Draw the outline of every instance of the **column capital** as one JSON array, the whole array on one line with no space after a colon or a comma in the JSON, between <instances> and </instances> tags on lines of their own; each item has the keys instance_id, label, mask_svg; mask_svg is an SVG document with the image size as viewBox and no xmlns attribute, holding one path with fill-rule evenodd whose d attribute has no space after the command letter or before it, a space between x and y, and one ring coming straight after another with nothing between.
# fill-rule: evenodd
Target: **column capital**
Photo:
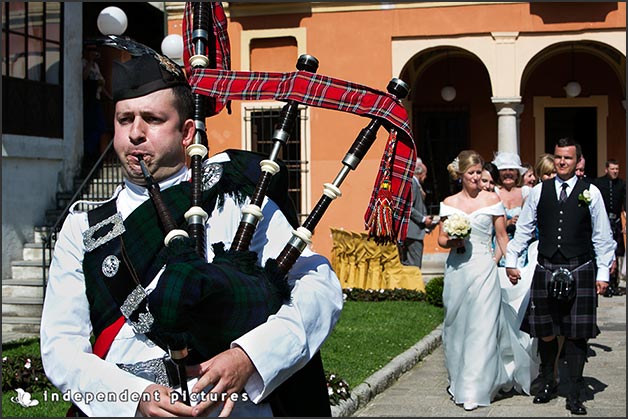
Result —
<instances>
[{"instance_id":1,"label":"column capital","mask_svg":"<svg viewBox=\"0 0 628 419\"><path fill-rule=\"evenodd\" d=\"M514 105L519 104L521 103L522 97L520 96L514 96L512 97L491 97L491 100L496 106L501 104L506 105L510 105L510 106Z\"/></svg>"},{"instance_id":2,"label":"column capital","mask_svg":"<svg viewBox=\"0 0 628 419\"><path fill-rule=\"evenodd\" d=\"M521 96L515 97L492 97L491 99L497 111L498 115L520 115L523 111L523 106L524 106L521 102Z\"/></svg>"}]
</instances>

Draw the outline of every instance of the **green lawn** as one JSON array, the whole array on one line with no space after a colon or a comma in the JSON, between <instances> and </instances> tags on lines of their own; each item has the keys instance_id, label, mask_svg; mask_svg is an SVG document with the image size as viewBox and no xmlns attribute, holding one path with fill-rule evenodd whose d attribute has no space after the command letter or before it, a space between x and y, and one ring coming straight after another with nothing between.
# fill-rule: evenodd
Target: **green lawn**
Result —
<instances>
[{"instance_id":1,"label":"green lawn","mask_svg":"<svg viewBox=\"0 0 628 419\"><path fill-rule=\"evenodd\" d=\"M320 350L326 372L333 372L344 378L352 389L365 379L434 330L443 321L443 308L434 306L423 301L394 301L366 302L346 301L340 319L331 335Z\"/></svg>"},{"instance_id":2,"label":"green lawn","mask_svg":"<svg viewBox=\"0 0 628 419\"><path fill-rule=\"evenodd\" d=\"M322 347L321 352L326 372L333 372L343 379L353 388L432 331L443 319L443 309L432 305L424 301L391 301L367 302L347 301L337 326ZM33 391L33 399L39 400L39 406L24 408L9 401L17 393L11 388L4 390L5 381L3 378L2 417L64 417L70 403L64 401L52 402L53 393L59 394L58 390L50 388L44 395L44 391ZM34 367L39 361L39 344L37 340L33 340L3 344L3 356L12 359L27 357L32 358ZM8 372L3 361L3 376Z\"/></svg>"},{"instance_id":3,"label":"green lawn","mask_svg":"<svg viewBox=\"0 0 628 419\"><path fill-rule=\"evenodd\" d=\"M70 405L70 402L58 402L44 401L52 399L52 393L60 392L50 385L47 390L43 389L31 391L32 399L40 401L37 406L26 408L12 402L10 398L17 397L15 386L9 384L9 377L14 372L21 374L24 382L33 382L36 378L39 383L47 381L43 373L40 357L40 348L38 339L28 339L2 344L3 370L2 417L64 417ZM30 368L24 368L26 358L32 360Z\"/></svg>"}]
</instances>

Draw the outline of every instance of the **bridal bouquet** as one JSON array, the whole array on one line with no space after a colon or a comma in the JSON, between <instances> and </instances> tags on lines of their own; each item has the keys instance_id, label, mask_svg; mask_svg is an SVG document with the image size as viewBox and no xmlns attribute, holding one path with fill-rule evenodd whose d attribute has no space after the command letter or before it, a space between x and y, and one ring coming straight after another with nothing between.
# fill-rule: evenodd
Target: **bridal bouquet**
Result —
<instances>
[{"instance_id":1,"label":"bridal bouquet","mask_svg":"<svg viewBox=\"0 0 628 419\"><path fill-rule=\"evenodd\" d=\"M457 239L464 239L470 235L471 231L471 225L469 219L461 214L457 213L450 216L443 222L443 226L444 230L450 238ZM462 247L463 248L457 248L457 253L464 253L466 248Z\"/></svg>"}]
</instances>

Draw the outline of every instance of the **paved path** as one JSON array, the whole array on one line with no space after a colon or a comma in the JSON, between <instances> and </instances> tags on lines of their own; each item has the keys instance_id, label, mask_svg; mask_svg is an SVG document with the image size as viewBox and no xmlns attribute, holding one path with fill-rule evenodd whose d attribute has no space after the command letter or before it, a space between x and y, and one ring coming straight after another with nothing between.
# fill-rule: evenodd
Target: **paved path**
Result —
<instances>
[{"instance_id":1,"label":"paved path","mask_svg":"<svg viewBox=\"0 0 628 419\"><path fill-rule=\"evenodd\" d=\"M544 405L534 405L530 396L516 395L493 402L490 406L468 412L453 403L446 392L447 383L443 349L440 344L440 327L410 350L396 358L382 370L367 379L364 383L352 390L352 398L333 408L333 416L443 417L462 416L495 417L524 417L573 416L565 407L566 388L559 386L559 397ZM602 332L596 339L590 340L588 361L585 367L584 374L590 399L585 402L590 417L626 417L626 296L610 298L600 297L600 305L598 309L598 324ZM561 375L567 371L563 366Z\"/></svg>"}]
</instances>

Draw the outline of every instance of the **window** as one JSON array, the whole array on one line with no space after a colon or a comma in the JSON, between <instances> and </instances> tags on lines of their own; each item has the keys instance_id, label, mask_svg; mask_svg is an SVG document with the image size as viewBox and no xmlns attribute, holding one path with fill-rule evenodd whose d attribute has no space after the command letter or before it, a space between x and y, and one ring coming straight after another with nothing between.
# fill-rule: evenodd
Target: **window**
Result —
<instances>
[{"instance_id":1,"label":"window","mask_svg":"<svg viewBox=\"0 0 628 419\"><path fill-rule=\"evenodd\" d=\"M3 132L13 134L62 138L63 116L62 55L63 7L61 2L2 2L2 29L3 35L2 52L3 100Z\"/></svg>"},{"instance_id":2,"label":"window","mask_svg":"<svg viewBox=\"0 0 628 419\"><path fill-rule=\"evenodd\" d=\"M306 217L307 201L307 176L309 164L306 159L305 136L306 107L300 109L290 137L286 144L281 147L278 158L284 162L288 168L289 186L289 193L302 223ZM253 150L269 157L274 145L272 138L273 134L280 117L281 107L276 107L245 107L246 135L246 146Z\"/></svg>"}]
</instances>

